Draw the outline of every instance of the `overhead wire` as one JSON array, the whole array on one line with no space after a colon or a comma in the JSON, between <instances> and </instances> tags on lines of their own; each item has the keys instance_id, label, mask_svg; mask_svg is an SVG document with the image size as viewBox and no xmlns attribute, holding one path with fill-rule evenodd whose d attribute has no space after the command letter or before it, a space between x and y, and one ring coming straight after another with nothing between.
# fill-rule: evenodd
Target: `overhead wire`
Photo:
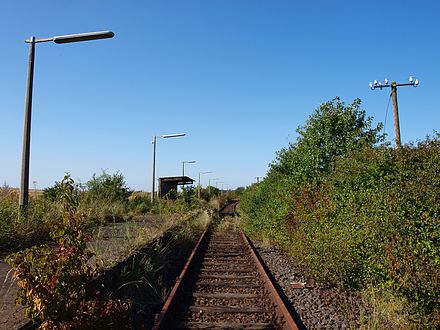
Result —
<instances>
[{"instance_id":1,"label":"overhead wire","mask_svg":"<svg viewBox=\"0 0 440 330\"><path fill-rule=\"evenodd\" d=\"M383 133L385 134L387 119L388 111L391 99L392 94L391 92L389 97L387 106L386 111L384 123Z\"/></svg>"}]
</instances>

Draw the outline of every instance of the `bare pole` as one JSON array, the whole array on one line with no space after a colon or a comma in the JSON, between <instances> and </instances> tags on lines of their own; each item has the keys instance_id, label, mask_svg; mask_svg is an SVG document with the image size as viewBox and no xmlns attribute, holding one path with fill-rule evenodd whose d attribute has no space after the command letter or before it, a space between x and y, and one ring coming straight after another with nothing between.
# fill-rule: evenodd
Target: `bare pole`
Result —
<instances>
[{"instance_id":1,"label":"bare pole","mask_svg":"<svg viewBox=\"0 0 440 330\"><path fill-rule=\"evenodd\" d=\"M28 73L27 88L25 112L23 141L22 158L22 165L21 180L19 202L20 209L25 214L27 213L29 194L29 175L30 153L31 124L32 108L33 85L35 50L35 38L33 35L29 41L29 54Z\"/></svg>"},{"instance_id":2,"label":"bare pole","mask_svg":"<svg viewBox=\"0 0 440 330\"><path fill-rule=\"evenodd\" d=\"M199 172L198 175L198 199L200 199L201 187L201 172Z\"/></svg>"},{"instance_id":3,"label":"bare pole","mask_svg":"<svg viewBox=\"0 0 440 330\"><path fill-rule=\"evenodd\" d=\"M205 172L199 172L198 175L198 186L199 184L198 191L198 199L200 199L201 185L201 174L205 174L214 173L211 171L207 171Z\"/></svg>"},{"instance_id":4,"label":"bare pole","mask_svg":"<svg viewBox=\"0 0 440 330\"><path fill-rule=\"evenodd\" d=\"M151 197L151 201L152 205L154 203L155 193L155 167L156 149L156 136L153 136L153 140L152 142L153 146L153 150L152 171L152 188Z\"/></svg>"},{"instance_id":5,"label":"bare pole","mask_svg":"<svg viewBox=\"0 0 440 330\"><path fill-rule=\"evenodd\" d=\"M401 148L400 124L399 121L398 105L397 98L397 83L392 81L391 86L391 92L393 104L394 114L394 128L395 138L396 148L399 149Z\"/></svg>"}]
</instances>

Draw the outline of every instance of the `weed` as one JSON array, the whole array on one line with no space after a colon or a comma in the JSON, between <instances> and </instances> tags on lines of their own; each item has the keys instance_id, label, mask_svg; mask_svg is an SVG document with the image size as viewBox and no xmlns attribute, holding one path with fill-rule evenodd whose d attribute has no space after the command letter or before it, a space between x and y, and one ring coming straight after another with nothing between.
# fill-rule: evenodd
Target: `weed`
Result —
<instances>
[{"instance_id":1,"label":"weed","mask_svg":"<svg viewBox=\"0 0 440 330\"><path fill-rule=\"evenodd\" d=\"M119 301L106 299L97 292L93 293L94 299L86 299L86 284L93 277L93 272L88 263L91 254L86 248L86 243L90 238L84 233L84 216L78 212L79 197L77 187L71 178L67 174L60 185L59 196L63 206L63 220L50 234L55 243L55 249L48 245L35 246L10 255L5 259L14 271L14 276L19 287L17 303L25 305L28 317L42 329L73 329L86 328L99 321L103 324L114 325L118 324L121 319L120 312L126 309L126 305Z\"/></svg>"}]
</instances>

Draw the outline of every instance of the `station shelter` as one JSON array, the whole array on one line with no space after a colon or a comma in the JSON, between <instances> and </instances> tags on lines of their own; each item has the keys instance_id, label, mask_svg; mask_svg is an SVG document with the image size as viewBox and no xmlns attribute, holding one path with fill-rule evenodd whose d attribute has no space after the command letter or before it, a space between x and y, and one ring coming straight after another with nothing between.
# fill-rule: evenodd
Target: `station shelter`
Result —
<instances>
[{"instance_id":1,"label":"station shelter","mask_svg":"<svg viewBox=\"0 0 440 330\"><path fill-rule=\"evenodd\" d=\"M163 177L159 178L158 193L159 198L163 198L169 191L173 189L177 192L177 187L180 185L185 185L192 184L196 181L186 176L176 176L174 177Z\"/></svg>"}]
</instances>

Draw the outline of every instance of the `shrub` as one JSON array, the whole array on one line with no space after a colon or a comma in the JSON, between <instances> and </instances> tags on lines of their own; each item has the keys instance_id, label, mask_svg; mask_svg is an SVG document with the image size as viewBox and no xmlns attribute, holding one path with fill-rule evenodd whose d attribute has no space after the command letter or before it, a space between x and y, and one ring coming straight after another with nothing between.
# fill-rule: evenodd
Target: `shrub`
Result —
<instances>
[{"instance_id":1,"label":"shrub","mask_svg":"<svg viewBox=\"0 0 440 330\"><path fill-rule=\"evenodd\" d=\"M376 145L384 139L379 133L381 126L371 127L372 118L365 118L365 112L360 109L358 99L347 107L338 99L322 104L311 116L304 127L297 129L300 136L295 143L280 151L265 180L248 188L242 196L240 210L243 228L254 237L268 238L284 246L303 265L318 278L350 290L360 290L370 287L382 288L384 292L394 292L398 301L405 302L417 327L440 327L440 218L440 137L428 138L417 145L407 145L399 150L394 150L385 145Z\"/></svg>"},{"instance_id":2,"label":"shrub","mask_svg":"<svg viewBox=\"0 0 440 330\"><path fill-rule=\"evenodd\" d=\"M110 325L119 324L118 319L121 310L127 308L122 302L109 300L99 296L98 291L91 295L94 299L87 299L86 285L93 275L92 269L87 263L91 254L86 248L86 243L90 238L84 233L84 217L78 210L79 199L77 187L69 176L66 176L59 186L59 196L63 205L63 220L50 234L55 243L55 249L48 245L34 246L9 256L5 259L14 270L14 277L17 281L19 288L17 302L27 307L26 311L30 319L40 325L40 329L69 329L90 328L97 321Z\"/></svg>"},{"instance_id":3,"label":"shrub","mask_svg":"<svg viewBox=\"0 0 440 330\"><path fill-rule=\"evenodd\" d=\"M126 185L125 180L122 174L118 172L112 175L107 174L104 170L101 175L97 176L94 173L92 179L87 182L86 185L88 192L90 198L108 202L126 202L131 193L131 192Z\"/></svg>"}]
</instances>

